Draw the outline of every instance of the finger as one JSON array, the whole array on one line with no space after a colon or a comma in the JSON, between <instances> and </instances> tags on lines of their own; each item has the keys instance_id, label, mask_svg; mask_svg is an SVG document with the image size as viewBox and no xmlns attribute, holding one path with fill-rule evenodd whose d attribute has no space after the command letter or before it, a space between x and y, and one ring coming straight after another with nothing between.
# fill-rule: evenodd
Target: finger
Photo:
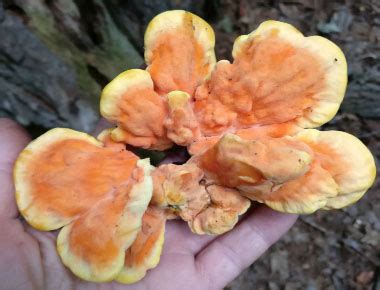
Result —
<instances>
[{"instance_id":1,"label":"finger","mask_svg":"<svg viewBox=\"0 0 380 290\"><path fill-rule=\"evenodd\" d=\"M298 216L276 212L262 205L252 213L233 230L215 240L198 254L196 258L196 265L199 272L206 280L212 289L221 289L241 273L246 268L256 260L294 224Z\"/></svg>"},{"instance_id":2,"label":"finger","mask_svg":"<svg viewBox=\"0 0 380 290\"><path fill-rule=\"evenodd\" d=\"M96 137L97 136L104 130L110 128L112 128L116 127L105 119L104 118L100 118L95 128L92 133L92 135Z\"/></svg>"},{"instance_id":3,"label":"finger","mask_svg":"<svg viewBox=\"0 0 380 290\"><path fill-rule=\"evenodd\" d=\"M133 285L138 289L198 289L199 281L196 279L194 269L194 254L197 252L215 238L214 236L200 235L193 234L186 223L181 220L171 220L167 222L166 227L164 249L157 267L147 272L147 276L137 284Z\"/></svg>"},{"instance_id":4,"label":"finger","mask_svg":"<svg viewBox=\"0 0 380 290\"><path fill-rule=\"evenodd\" d=\"M24 129L14 122L8 119L0 118L0 217L13 218L17 217L18 213L14 195L14 190L12 174L13 170L13 165L20 151L26 146L30 139Z\"/></svg>"},{"instance_id":5,"label":"finger","mask_svg":"<svg viewBox=\"0 0 380 290\"><path fill-rule=\"evenodd\" d=\"M204 235L199 235L192 233L189 227L186 223L181 220L171 220L167 222L165 240L164 250L163 254L187 254L194 255L216 238L216 236Z\"/></svg>"}]
</instances>

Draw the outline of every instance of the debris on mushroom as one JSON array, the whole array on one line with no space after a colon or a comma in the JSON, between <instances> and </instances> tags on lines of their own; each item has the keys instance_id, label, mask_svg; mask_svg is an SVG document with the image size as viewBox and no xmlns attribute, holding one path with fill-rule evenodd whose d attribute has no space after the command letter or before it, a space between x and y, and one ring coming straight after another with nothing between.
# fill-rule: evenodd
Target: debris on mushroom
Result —
<instances>
[{"instance_id":1,"label":"debris on mushroom","mask_svg":"<svg viewBox=\"0 0 380 290\"><path fill-rule=\"evenodd\" d=\"M204 234L219 235L231 230L236 224L240 215L244 214L250 206L250 201L242 196L238 191L233 189L211 184L205 188L210 197L210 203L207 208L200 212L189 224L192 231L197 234Z\"/></svg>"}]
</instances>

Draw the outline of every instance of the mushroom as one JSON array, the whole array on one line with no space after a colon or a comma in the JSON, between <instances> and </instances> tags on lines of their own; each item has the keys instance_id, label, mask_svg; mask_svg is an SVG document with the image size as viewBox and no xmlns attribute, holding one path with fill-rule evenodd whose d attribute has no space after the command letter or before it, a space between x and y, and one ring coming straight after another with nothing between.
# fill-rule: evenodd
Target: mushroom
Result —
<instances>
[{"instance_id":1,"label":"mushroom","mask_svg":"<svg viewBox=\"0 0 380 290\"><path fill-rule=\"evenodd\" d=\"M236 135L228 134L223 137L212 147L201 154L193 156L188 162L195 165L205 174L205 178L219 185L239 190L241 194L252 200L263 203L276 210L284 212L303 214L311 213L319 209L335 209L345 207L359 200L374 182L376 173L375 162L370 152L360 140L349 134L337 131L320 131L313 129L303 129L295 135L278 138L267 137L245 140Z\"/></svg>"},{"instance_id":2,"label":"mushroom","mask_svg":"<svg viewBox=\"0 0 380 290\"><path fill-rule=\"evenodd\" d=\"M303 128L315 128L325 123L334 117L343 99L347 82L347 64L343 53L334 43L322 37L316 36L305 37L291 25L277 21L265 21L252 33L238 37L235 42L232 53L234 62L223 60L216 63L214 51L215 36L211 27L196 15L182 10L162 12L150 22L145 34L145 59L147 66L146 70L129 70L116 77L103 91L100 106L102 116L118 126L112 133L114 140L149 149L163 150L169 148L175 143L182 146L188 146L190 154L195 154L213 144L227 132L243 135L266 135L276 137L294 134Z\"/></svg>"},{"instance_id":3,"label":"mushroom","mask_svg":"<svg viewBox=\"0 0 380 290\"><path fill-rule=\"evenodd\" d=\"M214 50L215 37L212 28L198 16L181 9L158 14L149 24L144 37L146 69L131 69L120 74L103 89L100 102L100 114L116 126L102 132L96 139L86 134L67 129L58 128L49 131L28 145L18 157L14 170L17 205L26 221L36 229L48 231L62 228L58 236L57 248L63 263L77 276L90 281L116 280L123 283L133 283L143 278L147 271L158 264L163 245L166 220L174 218L184 219L195 234L222 234L232 229L254 201L261 202L278 211L305 214L321 209L341 208L359 200L374 182L376 171L373 156L361 141L349 134L337 131L319 131L314 129L333 119L343 99L347 82L347 64L342 51L329 40L318 36L305 37L291 25L277 21L265 21L255 31L237 38L232 51L233 63L223 60L216 62ZM166 164L154 169L146 158L142 160L125 148L127 144L147 149L165 150L175 145L186 146L192 157L182 165Z\"/></svg>"},{"instance_id":4,"label":"mushroom","mask_svg":"<svg viewBox=\"0 0 380 290\"><path fill-rule=\"evenodd\" d=\"M205 175L207 180L237 191L253 200L265 203L277 210L295 213L309 213L321 208L340 208L358 200L373 183L375 174L375 165L372 155L360 141L351 135L336 131L324 132L313 130L332 119L336 114L343 99L347 83L347 66L344 54L334 43L320 36L305 36L291 25L277 21L266 21L250 34L237 37L233 47L233 62L222 60L216 63L213 52L214 36L211 28L196 16L188 12L176 10L163 13L153 19L145 35L145 57L153 83L152 88L160 97L166 109L161 111L163 116L162 129L166 138L179 145L186 146L193 157L188 163L197 165L199 173ZM267 155L259 157L252 155L256 149ZM183 204L180 216L186 220L184 208ZM119 120L112 120L118 125L117 132L122 125ZM331 167L331 159L341 166ZM205 195L205 190L201 190L198 197ZM167 175L168 182L175 177ZM145 127L143 121L138 126ZM350 177L360 178L354 181ZM343 148L336 148L338 143Z\"/></svg>"},{"instance_id":5,"label":"mushroom","mask_svg":"<svg viewBox=\"0 0 380 290\"><path fill-rule=\"evenodd\" d=\"M246 212L250 205L250 201L241 195L237 190L216 185L205 179L204 171L195 164L191 163L181 165L168 164L158 167L153 173L153 181L154 185L152 201L153 205L165 210L170 210L182 219L187 222L193 233L200 234L206 234L215 235L222 234L232 229L238 221L238 217Z\"/></svg>"},{"instance_id":6,"label":"mushroom","mask_svg":"<svg viewBox=\"0 0 380 290\"><path fill-rule=\"evenodd\" d=\"M142 279L146 274L147 270L156 267L159 263L164 241L165 225L167 216L163 210L149 206L145 212L142 221L142 226L134 242L127 250L125 256L125 263L123 268L116 278L116 281L126 284L132 284Z\"/></svg>"},{"instance_id":7,"label":"mushroom","mask_svg":"<svg viewBox=\"0 0 380 290\"><path fill-rule=\"evenodd\" d=\"M124 266L125 252L133 243L140 230L143 216L151 199L152 189L151 167L148 160L139 160L137 156L125 149L125 145L117 144L108 140L104 143L86 134L68 129L56 128L47 132L29 144L20 154L15 165L14 174L17 204L21 214L30 225L39 230L48 231L60 229L57 240L57 249L63 263L77 276L90 281L108 281L116 278ZM107 135L103 132L100 139L107 139Z\"/></svg>"}]
</instances>

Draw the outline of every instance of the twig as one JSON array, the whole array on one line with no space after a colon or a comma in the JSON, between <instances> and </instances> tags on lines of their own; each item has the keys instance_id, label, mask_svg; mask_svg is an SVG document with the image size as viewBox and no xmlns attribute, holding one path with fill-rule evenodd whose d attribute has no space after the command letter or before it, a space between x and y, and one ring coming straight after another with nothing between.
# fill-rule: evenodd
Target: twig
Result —
<instances>
[{"instance_id":1,"label":"twig","mask_svg":"<svg viewBox=\"0 0 380 290\"><path fill-rule=\"evenodd\" d=\"M334 237L337 241L337 242L343 246L348 250L356 253L363 257L366 260L372 264L376 267L380 267L380 261L378 258L369 256L365 254L362 250L362 249L354 247L349 241L348 239L342 239L338 237L338 235L326 229L311 221L306 220L303 216L299 220L308 226L320 232L324 235L326 236L330 236Z\"/></svg>"}]
</instances>

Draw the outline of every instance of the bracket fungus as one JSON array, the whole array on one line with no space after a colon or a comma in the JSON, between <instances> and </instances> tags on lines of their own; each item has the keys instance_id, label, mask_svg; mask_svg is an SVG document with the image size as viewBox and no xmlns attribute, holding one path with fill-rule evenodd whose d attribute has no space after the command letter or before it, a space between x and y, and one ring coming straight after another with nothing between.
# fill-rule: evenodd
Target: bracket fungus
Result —
<instances>
[{"instance_id":1,"label":"bracket fungus","mask_svg":"<svg viewBox=\"0 0 380 290\"><path fill-rule=\"evenodd\" d=\"M153 172L153 182L154 184L153 195L151 203L156 206L165 210L171 210L174 215L178 215L182 219L187 222L191 230L197 234L221 234L232 229L237 222L239 216L247 211L250 205L250 201L241 195L238 191L231 188L226 188L212 183L208 183L204 177L204 172L195 164L188 163L183 165L176 165L172 164L162 165Z\"/></svg>"},{"instance_id":2,"label":"bracket fungus","mask_svg":"<svg viewBox=\"0 0 380 290\"><path fill-rule=\"evenodd\" d=\"M248 210L252 201L263 203L278 211L305 214L321 209L341 208L355 202L362 197L374 181L376 169L373 157L365 145L354 136L338 131L319 131L315 129L334 117L343 99L347 82L347 64L342 51L329 40L318 36L305 37L291 25L277 21L266 21L250 34L237 37L233 47L233 63L223 60L216 62L214 50L215 39L213 30L204 20L186 11L175 10L162 13L154 18L148 26L144 37L146 69L132 69L120 74L105 87L101 95L100 110L102 116L117 126L101 133L97 139L83 133L61 128L50 130L27 146L18 157L14 171L17 204L22 215L31 226L44 231L61 229L57 239L58 252L63 262L76 275L88 281L105 281L116 280L122 283L133 283L143 278L147 271L158 264L164 241L165 224L168 219L181 217L195 234L221 234L232 229L240 216ZM182 165L168 164L153 168L147 159L141 160L134 154L126 150L126 145L156 150L170 149L174 144L186 146L192 157Z\"/></svg>"},{"instance_id":3,"label":"bracket fungus","mask_svg":"<svg viewBox=\"0 0 380 290\"><path fill-rule=\"evenodd\" d=\"M132 245L140 231L143 216L151 199L153 189L151 174L152 169L148 159L139 160L137 156L126 150L124 145L117 144L107 139L107 134L101 134L99 139L103 139L104 143L86 134L67 129L57 128L49 131L30 143L20 154L15 164L14 175L17 204L21 214L30 225L39 230L48 231L61 228L57 240L57 249L63 263L75 274L83 279L91 281L108 281L117 277L124 264L126 250Z\"/></svg>"},{"instance_id":4,"label":"bracket fungus","mask_svg":"<svg viewBox=\"0 0 380 290\"><path fill-rule=\"evenodd\" d=\"M195 156L188 162L198 165L199 174L207 176L206 180L238 191L252 200L263 202L277 210L295 213L309 213L321 208L340 208L358 200L373 183L376 169L372 155L360 141L351 135L336 131L322 132L312 129L322 125L334 117L343 99L347 83L347 64L343 53L334 43L320 36L306 37L291 25L277 21L265 21L255 31L237 38L233 47L233 62L222 60L216 63L213 49L215 37L210 26L193 14L183 11L168 11L155 17L149 25L145 35L145 58L148 68L143 73L150 82L150 93L145 95L141 85L128 79L115 78L103 91L101 103L101 113L118 127L112 131L112 138L145 148L164 149L172 146L171 142L188 148L189 153ZM142 111L135 115L112 114L111 106L122 110L130 105L131 92L136 92L136 96L142 103L153 93L160 102L155 111L160 116L154 124L160 127L160 135L151 131L145 136L145 119L141 118ZM127 128L131 123L141 130L139 135ZM152 137L148 143L140 144L139 139ZM254 150L262 151L260 155L252 155ZM181 217L187 212L182 204ZM218 156L209 157L212 152L218 151ZM204 189L199 195L205 195Z\"/></svg>"},{"instance_id":5,"label":"bracket fungus","mask_svg":"<svg viewBox=\"0 0 380 290\"><path fill-rule=\"evenodd\" d=\"M362 197L374 180L375 176L375 169L373 157L367 148L355 137L347 133L336 131L320 131L313 129L305 129L292 136L287 136L279 138L265 137L245 140L234 134L227 134L223 137L212 147L201 154L193 157L189 161L201 168L207 179L223 186L237 189L243 195L252 200L264 203L273 209L283 212L303 214L311 213L321 208L326 209L342 208L355 202Z\"/></svg>"}]
</instances>

